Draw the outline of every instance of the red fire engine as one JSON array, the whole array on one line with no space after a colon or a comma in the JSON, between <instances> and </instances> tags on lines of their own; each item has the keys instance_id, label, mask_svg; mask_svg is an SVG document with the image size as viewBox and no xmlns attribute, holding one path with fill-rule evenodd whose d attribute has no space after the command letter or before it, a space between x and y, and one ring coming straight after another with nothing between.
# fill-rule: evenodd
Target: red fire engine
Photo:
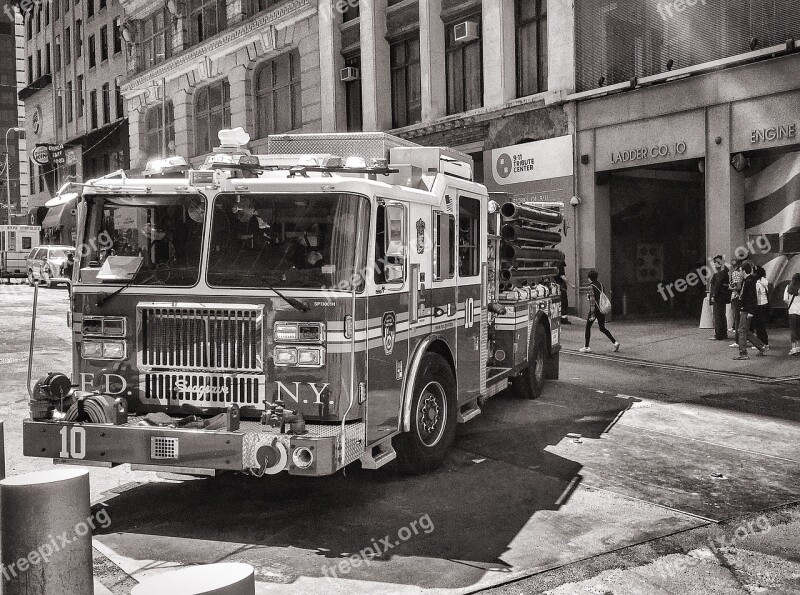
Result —
<instances>
[{"instance_id":1,"label":"red fire engine","mask_svg":"<svg viewBox=\"0 0 800 595\"><path fill-rule=\"evenodd\" d=\"M456 425L480 414L482 401L510 386L522 397L536 398L546 378L558 378L560 302L555 282L561 214L488 195L486 187L473 181L472 159L447 148L424 147L381 133L270 136L266 155L254 155L243 148L249 139L241 129L219 133L223 143L199 169L190 169L178 158L150 164L143 177L109 176L84 184L77 210L79 233L71 303L73 370L71 377L51 372L31 387L31 419L24 421L24 454L72 463L205 473L232 470L263 474L327 475L357 460L374 470L396 458L403 469L417 474L440 466L454 438Z\"/></svg>"}]
</instances>

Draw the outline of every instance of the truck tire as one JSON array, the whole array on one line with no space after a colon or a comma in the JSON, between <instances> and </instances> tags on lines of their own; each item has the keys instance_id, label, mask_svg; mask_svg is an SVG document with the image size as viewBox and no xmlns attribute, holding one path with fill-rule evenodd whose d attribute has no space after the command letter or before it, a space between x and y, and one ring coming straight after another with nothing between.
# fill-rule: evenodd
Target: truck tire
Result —
<instances>
[{"instance_id":1,"label":"truck tire","mask_svg":"<svg viewBox=\"0 0 800 595\"><path fill-rule=\"evenodd\" d=\"M455 378L451 369L443 357L429 352L423 358L418 376L414 385L411 403L411 424L410 431L399 435L395 440L395 445L399 467L404 473L418 475L431 471L439 467L444 461L455 436L457 416L457 399Z\"/></svg>"},{"instance_id":2,"label":"truck tire","mask_svg":"<svg viewBox=\"0 0 800 595\"><path fill-rule=\"evenodd\" d=\"M513 380L513 388L517 398L528 399L535 399L540 396L544 386L546 365L548 357L547 338L543 324L535 323L529 353L529 363Z\"/></svg>"}]
</instances>

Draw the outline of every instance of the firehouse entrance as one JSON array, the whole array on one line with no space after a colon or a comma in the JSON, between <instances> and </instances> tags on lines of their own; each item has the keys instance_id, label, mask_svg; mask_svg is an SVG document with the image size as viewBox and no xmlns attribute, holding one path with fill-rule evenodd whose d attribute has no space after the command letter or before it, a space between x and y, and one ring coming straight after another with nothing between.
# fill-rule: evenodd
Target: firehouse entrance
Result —
<instances>
[{"instance_id":1,"label":"firehouse entrance","mask_svg":"<svg viewBox=\"0 0 800 595\"><path fill-rule=\"evenodd\" d=\"M704 174L700 171L697 160L663 164L609 173L608 177L611 217L611 286L615 312L618 317L667 317L699 319L705 290L703 283L688 287L685 291L678 292L672 284L705 264L705 193Z\"/></svg>"}]
</instances>

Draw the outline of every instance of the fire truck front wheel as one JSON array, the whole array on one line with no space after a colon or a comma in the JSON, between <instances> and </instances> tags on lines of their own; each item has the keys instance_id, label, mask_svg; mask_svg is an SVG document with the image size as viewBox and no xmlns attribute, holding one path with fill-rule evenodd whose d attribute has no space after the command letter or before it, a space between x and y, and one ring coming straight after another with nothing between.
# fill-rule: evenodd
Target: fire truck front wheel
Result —
<instances>
[{"instance_id":1,"label":"fire truck front wheel","mask_svg":"<svg viewBox=\"0 0 800 595\"><path fill-rule=\"evenodd\" d=\"M515 394L518 398L535 399L540 396L544 386L548 354L546 332L542 324L538 323L534 327L534 331L530 347L528 364L513 381L513 387Z\"/></svg>"},{"instance_id":2,"label":"fire truck front wheel","mask_svg":"<svg viewBox=\"0 0 800 595\"><path fill-rule=\"evenodd\" d=\"M410 431L397 437L395 443L400 468L403 472L417 475L434 470L442 464L455 437L457 414L456 382L452 370L443 357L433 353L425 354L421 364L419 375L415 381L413 397L411 403L411 424Z\"/></svg>"}]
</instances>

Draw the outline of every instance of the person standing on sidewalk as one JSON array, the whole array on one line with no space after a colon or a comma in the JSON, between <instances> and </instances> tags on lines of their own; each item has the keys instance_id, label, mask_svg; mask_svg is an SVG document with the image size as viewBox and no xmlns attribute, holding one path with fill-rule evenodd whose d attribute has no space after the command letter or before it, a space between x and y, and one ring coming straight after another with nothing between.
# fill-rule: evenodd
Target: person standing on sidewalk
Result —
<instances>
[{"instance_id":1,"label":"person standing on sidewalk","mask_svg":"<svg viewBox=\"0 0 800 595\"><path fill-rule=\"evenodd\" d=\"M732 348L738 347L738 332L740 317L741 302L740 295L744 276L741 267L741 262L737 259L733 259L731 268L729 285L731 292L731 309L733 317L733 322L734 342L728 346Z\"/></svg>"},{"instance_id":2,"label":"person standing on sidewalk","mask_svg":"<svg viewBox=\"0 0 800 595\"><path fill-rule=\"evenodd\" d=\"M758 303L756 285L756 280L752 263L748 261L742 265L742 270L744 277L740 294L740 300L741 304L739 320L739 324L737 330L739 353L738 357L734 357L735 360L745 360L749 359L747 352L748 339L755 346L761 356L765 355L768 349L752 331L751 328L752 320L757 308Z\"/></svg>"},{"instance_id":3,"label":"person standing on sidewalk","mask_svg":"<svg viewBox=\"0 0 800 595\"><path fill-rule=\"evenodd\" d=\"M755 272L757 299L757 306L753 322L753 329L758 338L768 349L769 345L769 340L767 330L767 324L769 320L770 309L769 302L769 283L766 277L766 270L761 266L756 266Z\"/></svg>"},{"instance_id":4,"label":"person standing on sidewalk","mask_svg":"<svg viewBox=\"0 0 800 595\"><path fill-rule=\"evenodd\" d=\"M605 327L605 314L600 311L599 304L604 290L603 286L599 281L598 273L593 270L588 273L588 277L591 287L588 297L590 304L590 308L585 331L585 346L579 350L583 353L591 352L590 346L591 334L591 329L595 320L597 320L600 331L612 342L615 352L619 350L620 345L609 330Z\"/></svg>"},{"instance_id":5,"label":"person standing on sidewalk","mask_svg":"<svg viewBox=\"0 0 800 595\"><path fill-rule=\"evenodd\" d=\"M790 284L787 287L784 294L784 299L788 306L789 324L790 328L792 347L788 355L800 355L800 273L795 273Z\"/></svg>"},{"instance_id":6,"label":"person standing on sidewalk","mask_svg":"<svg viewBox=\"0 0 800 595\"><path fill-rule=\"evenodd\" d=\"M709 288L709 301L712 308L715 333L711 340L728 340L726 310L731 298L729 271L725 263L724 255L717 255L713 260L716 272L712 275Z\"/></svg>"}]
</instances>

